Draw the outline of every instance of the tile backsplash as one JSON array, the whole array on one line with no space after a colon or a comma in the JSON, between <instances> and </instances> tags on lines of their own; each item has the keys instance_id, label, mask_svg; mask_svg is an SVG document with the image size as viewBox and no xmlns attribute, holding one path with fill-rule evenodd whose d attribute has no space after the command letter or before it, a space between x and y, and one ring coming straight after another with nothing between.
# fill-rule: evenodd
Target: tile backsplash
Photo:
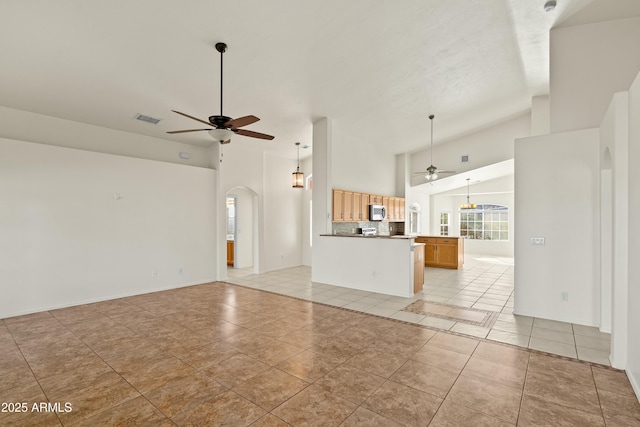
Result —
<instances>
[{"instance_id":1,"label":"tile backsplash","mask_svg":"<svg viewBox=\"0 0 640 427\"><path fill-rule=\"evenodd\" d=\"M332 230L333 234L357 234L359 228L376 228L376 234L383 235L404 235L405 222L397 222L366 221L362 222L332 222Z\"/></svg>"}]
</instances>

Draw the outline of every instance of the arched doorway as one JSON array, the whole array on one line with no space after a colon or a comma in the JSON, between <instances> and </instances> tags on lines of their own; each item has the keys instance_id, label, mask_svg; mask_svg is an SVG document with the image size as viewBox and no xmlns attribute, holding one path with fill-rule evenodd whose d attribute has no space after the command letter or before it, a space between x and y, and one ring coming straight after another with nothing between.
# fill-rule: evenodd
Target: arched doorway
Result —
<instances>
[{"instance_id":1,"label":"arched doorway","mask_svg":"<svg viewBox=\"0 0 640 427\"><path fill-rule=\"evenodd\" d=\"M259 269L259 232L258 209L258 196L256 192L249 188L245 187L235 187L226 192L227 209L226 228L227 232L226 236L227 240L227 267L237 269L252 269L254 273L258 273ZM233 250L233 254L228 252Z\"/></svg>"}]
</instances>

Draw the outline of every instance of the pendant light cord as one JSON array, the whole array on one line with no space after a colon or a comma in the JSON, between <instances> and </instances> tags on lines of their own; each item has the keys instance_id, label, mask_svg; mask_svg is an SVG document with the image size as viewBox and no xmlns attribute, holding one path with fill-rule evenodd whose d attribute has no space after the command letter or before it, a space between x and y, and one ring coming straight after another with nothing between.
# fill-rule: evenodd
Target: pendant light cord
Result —
<instances>
[{"instance_id":1,"label":"pendant light cord","mask_svg":"<svg viewBox=\"0 0 640 427\"><path fill-rule=\"evenodd\" d=\"M433 165L433 123L434 115L430 115L429 117L431 122L431 142L430 165Z\"/></svg>"}]
</instances>

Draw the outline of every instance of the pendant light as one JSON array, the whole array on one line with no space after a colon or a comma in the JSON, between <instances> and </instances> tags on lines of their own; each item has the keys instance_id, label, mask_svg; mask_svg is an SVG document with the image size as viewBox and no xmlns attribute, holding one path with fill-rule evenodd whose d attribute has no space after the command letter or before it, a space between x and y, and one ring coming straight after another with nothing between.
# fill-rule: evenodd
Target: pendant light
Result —
<instances>
[{"instance_id":1,"label":"pendant light","mask_svg":"<svg viewBox=\"0 0 640 427\"><path fill-rule=\"evenodd\" d=\"M426 172L425 177L428 181L431 180L436 180L438 177L437 169L433 164L433 120L435 116L433 114L429 116L429 117L431 124L431 141L430 156L431 156L430 160L430 165L427 169L427 174Z\"/></svg>"},{"instance_id":2,"label":"pendant light","mask_svg":"<svg viewBox=\"0 0 640 427\"><path fill-rule=\"evenodd\" d=\"M470 178L467 178L467 187L468 185L467 194L467 203L460 206L460 209L476 209L476 204L474 204L470 203L469 189L470 183Z\"/></svg>"},{"instance_id":3,"label":"pendant light","mask_svg":"<svg viewBox=\"0 0 640 427\"><path fill-rule=\"evenodd\" d=\"M299 158L300 142L296 142L295 145L296 145L298 150L297 159L297 166L296 170L292 174L292 187L295 188L304 188L304 174L300 170L299 162Z\"/></svg>"}]
</instances>

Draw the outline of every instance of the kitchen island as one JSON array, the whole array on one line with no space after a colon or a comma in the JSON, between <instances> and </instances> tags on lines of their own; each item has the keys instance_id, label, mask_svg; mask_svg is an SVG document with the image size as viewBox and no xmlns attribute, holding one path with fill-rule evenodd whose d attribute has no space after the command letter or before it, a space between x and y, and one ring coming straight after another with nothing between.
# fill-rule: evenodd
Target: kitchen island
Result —
<instances>
[{"instance_id":1,"label":"kitchen island","mask_svg":"<svg viewBox=\"0 0 640 427\"><path fill-rule=\"evenodd\" d=\"M313 243L314 249L318 248L317 253L322 253L323 257L313 257L312 281L327 284L403 297L410 297L422 290L424 276L418 273L417 278L414 272L414 266L423 264L424 246L415 242L413 236L366 236L354 235L321 235L314 239ZM421 261L416 264L415 259Z\"/></svg>"}]
</instances>

